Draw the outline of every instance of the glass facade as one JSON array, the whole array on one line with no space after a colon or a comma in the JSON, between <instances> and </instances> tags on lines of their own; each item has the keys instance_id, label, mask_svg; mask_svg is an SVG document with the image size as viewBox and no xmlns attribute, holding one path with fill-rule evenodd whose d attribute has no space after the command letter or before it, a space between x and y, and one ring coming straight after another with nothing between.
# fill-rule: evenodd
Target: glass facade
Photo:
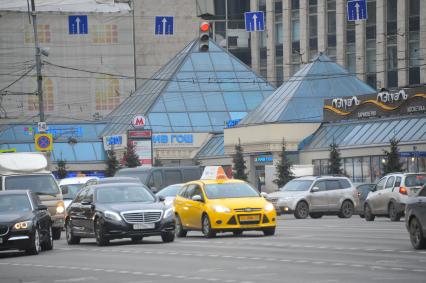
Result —
<instances>
[{"instance_id":1,"label":"glass facade","mask_svg":"<svg viewBox=\"0 0 426 283\"><path fill-rule=\"evenodd\" d=\"M276 43L275 50L276 60L275 64L276 72L276 86L279 87L283 82L283 22L282 5L282 1L275 1L275 33Z\"/></svg>"},{"instance_id":2,"label":"glass facade","mask_svg":"<svg viewBox=\"0 0 426 283\"><path fill-rule=\"evenodd\" d=\"M318 10L318 5L317 0L309 0L309 16L308 20L309 24L309 59L311 59L315 58L318 54L318 14L317 16Z\"/></svg>"},{"instance_id":3,"label":"glass facade","mask_svg":"<svg viewBox=\"0 0 426 283\"><path fill-rule=\"evenodd\" d=\"M292 66L291 71L291 75L294 75L300 68L301 63L302 59L302 56L300 52L300 15L299 10L300 6L298 0L292 0L291 3L291 35L292 49L291 62Z\"/></svg>"},{"instance_id":4,"label":"glass facade","mask_svg":"<svg viewBox=\"0 0 426 283\"><path fill-rule=\"evenodd\" d=\"M398 31L397 28L397 0L387 0L387 11L386 15L387 21L386 28L387 26L387 31L386 35L387 39L387 54L386 58L387 62L387 84L389 88L396 87L398 86L398 65L397 42Z\"/></svg>"},{"instance_id":5,"label":"glass facade","mask_svg":"<svg viewBox=\"0 0 426 283\"><path fill-rule=\"evenodd\" d=\"M376 59L376 0L371 1L371 0L367 2L368 17L366 25L366 83L375 89L377 88Z\"/></svg>"},{"instance_id":6,"label":"glass facade","mask_svg":"<svg viewBox=\"0 0 426 283\"><path fill-rule=\"evenodd\" d=\"M420 0L409 0L409 26L408 41L408 45L409 53L408 51L409 61L409 84L411 85L420 84L420 66L421 62L420 49Z\"/></svg>"},{"instance_id":7,"label":"glass facade","mask_svg":"<svg viewBox=\"0 0 426 283\"><path fill-rule=\"evenodd\" d=\"M356 55L355 38L356 40L355 31L355 22L353 21L348 21L347 23L346 36L346 67L349 72L349 73L354 74L356 73Z\"/></svg>"},{"instance_id":8,"label":"glass facade","mask_svg":"<svg viewBox=\"0 0 426 283\"><path fill-rule=\"evenodd\" d=\"M334 61L336 61L336 1L334 0L327 0L327 53L328 57Z\"/></svg>"}]
</instances>

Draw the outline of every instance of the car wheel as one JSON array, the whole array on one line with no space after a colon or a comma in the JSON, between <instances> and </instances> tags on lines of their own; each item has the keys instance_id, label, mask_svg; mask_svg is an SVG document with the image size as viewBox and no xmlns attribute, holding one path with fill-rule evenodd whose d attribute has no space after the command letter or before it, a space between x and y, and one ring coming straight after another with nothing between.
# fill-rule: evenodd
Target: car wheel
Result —
<instances>
[{"instance_id":1,"label":"car wheel","mask_svg":"<svg viewBox=\"0 0 426 283\"><path fill-rule=\"evenodd\" d=\"M354 210L354 205L349 201L344 201L341 207L340 212L338 216L341 218L351 218L353 214Z\"/></svg>"},{"instance_id":2,"label":"car wheel","mask_svg":"<svg viewBox=\"0 0 426 283\"><path fill-rule=\"evenodd\" d=\"M31 244L30 248L26 250L26 253L29 255L38 255L41 250L40 235L38 227L36 227L32 236L31 240Z\"/></svg>"},{"instance_id":3,"label":"car wheel","mask_svg":"<svg viewBox=\"0 0 426 283\"><path fill-rule=\"evenodd\" d=\"M243 234L243 230L236 230L238 231L233 231L233 235L236 236L241 236Z\"/></svg>"},{"instance_id":4,"label":"car wheel","mask_svg":"<svg viewBox=\"0 0 426 283\"><path fill-rule=\"evenodd\" d=\"M131 237L131 241L134 242L138 242L142 241L143 237L141 236L133 236L135 237Z\"/></svg>"},{"instance_id":5,"label":"car wheel","mask_svg":"<svg viewBox=\"0 0 426 283\"><path fill-rule=\"evenodd\" d=\"M187 233L186 229L185 231L184 229L180 218L177 214L176 217L175 233L177 237L186 237Z\"/></svg>"},{"instance_id":6,"label":"car wheel","mask_svg":"<svg viewBox=\"0 0 426 283\"><path fill-rule=\"evenodd\" d=\"M208 215L205 214L202 219L202 232L206 238L212 238L216 236L216 233L211 227L210 221Z\"/></svg>"},{"instance_id":7,"label":"car wheel","mask_svg":"<svg viewBox=\"0 0 426 283\"><path fill-rule=\"evenodd\" d=\"M175 234L172 232L165 232L161 234L162 241L165 243L173 242L175 238Z\"/></svg>"},{"instance_id":8,"label":"car wheel","mask_svg":"<svg viewBox=\"0 0 426 283\"><path fill-rule=\"evenodd\" d=\"M389 215L390 220L396 222L400 221L401 216L398 211L397 208L397 207L394 202L391 202L389 205L388 209Z\"/></svg>"},{"instance_id":9,"label":"car wheel","mask_svg":"<svg viewBox=\"0 0 426 283\"><path fill-rule=\"evenodd\" d=\"M324 215L321 213L309 213L309 216L314 219L317 219L322 217Z\"/></svg>"},{"instance_id":10,"label":"car wheel","mask_svg":"<svg viewBox=\"0 0 426 283\"><path fill-rule=\"evenodd\" d=\"M53 236L51 224L50 226L49 224L48 233L46 236L46 240L41 244L42 249L45 250L52 250L53 248Z\"/></svg>"},{"instance_id":11,"label":"car wheel","mask_svg":"<svg viewBox=\"0 0 426 283\"><path fill-rule=\"evenodd\" d=\"M304 201L302 201L298 203L295 210L294 215L296 219L304 219L308 217L309 213L309 209L308 204Z\"/></svg>"},{"instance_id":12,"label":"car wheel","mask_svg":"<svg viewBox=\"0 0 426 283\"><path fill-rule=\"evenodd\" d=\"M101 221L96 221L95 224L95 232L96 244L99 246L105 246L109 244L109 239L106 238L104 234L104 228L100 222Z\"/></svg>"},{"instance_id":13,"label":"car wheel","mask_svg":"<svg viewBox=\"0 0 426 283\"><path fill-rule=\"evenodd\" d=\"M263 230L264 236L273 236L275 233L275 227L270 227L268 228L264 228Z\"/></svg>"},{"instance_id":14,"label":"car wheel","mask_svg":"<svg viewBox=\"0 0 426 283\"><path fill-rule=\"evenodd\" d=\"M71 245L79 244L80 242L80 237L78 237L74 236L72 232L71 221L67 221L65 226L66 234L66 239L68 244Z\"/></svg>"},{"instance_id":15,"label":"car wheel","mask_svg":"<svg viewBox=\"0 0 426 283\"><path fill-rule=\"evenodd\" d=\"M53 229L52 227L53 235L53 240L59 240L61 237L62 228L60 227L54 227Z\"/></svg>"},{"instance_id":16,"label":"car wheel","mask_svg":"<svg viewBox=\"0 0 426 283\"><path fill-rule=\"evenodd\" d=\"M409 228L410 238L412 245L415 249L422 249L426 248L426 239L425 239L423 234L422 227L419 221L414 217L410 222Z\"/></svg>"},{"instance_id":17,"label":"car wheel","mask_svg":"<svg viewBox=\"0 0 426 283\"><path fill-rule=\"evenodd\" d=\"M365 205L364 210L364 216L366 221L374 221L375 217L375 215L373 215L371 209L369 205L367 205L369 204Z\"/></svg>"}]
</instances>

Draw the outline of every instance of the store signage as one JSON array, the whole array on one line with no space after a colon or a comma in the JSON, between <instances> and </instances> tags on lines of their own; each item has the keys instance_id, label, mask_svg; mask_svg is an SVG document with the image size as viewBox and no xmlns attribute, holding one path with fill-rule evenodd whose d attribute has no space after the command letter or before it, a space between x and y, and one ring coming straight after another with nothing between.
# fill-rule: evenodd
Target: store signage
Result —
<instances>
[{"instance_id":1,"label":"store signage","mask_svg":"<svg viewBox=\"0 0 426 283\"><path fill-rule=\"evenodd\" d=\"M156 144L167 144L171 145L188 144L193 144L194 142L194 138L193 134L156 134L158 135L153 135L153 143Z\"/></svg>"},{"instance_id":2,"label":"store signage","mask_svg":"<svg viewBox=\"0 0 426 283\"><path fill-rule=\"evenodd\" d=\"M82 137L83 135L83 128L78 126L71 126L61 125L59 126L49 126L47 130L43 132L46 133L52 134L52 135L54 139L61 138L78 137ZM33 136L37 134L41 133L37 127L23 127L24 135L29 136Z\"/></svg>"},{"instance_id":3,"label":"store signage","mask_svg":"<svg viewBox=\"0 0 426 283\"><path fill-rule=\"evenodd\" d=\"M226 122L226 124L225 128L231 128L236 126L242 119L232 119L234 120L230 120Z\"/></svg>"},{"instance_id":4,"label":"store signage","mask_svg":"<svg viewBox=\"0 0 426 283\"><path fill-rule=\"evenodd\" d=\"M152 134L151 130L128 130L127 137L129 142L131 142L135 147L135 151L139 158L141 165L152 165L153 154L152 139Z\"/></svg>"},{"instance_id":5,"label":"store signage","mask_svg":"<svg viewBox=\"0 0 426 283\"><path fill-rule=\"evenodd\" d=\"M133 138L151 138L152 134L152 131L150 130L129 130L128 133L128 137Z\"/></svg>"},{"instance_id":6,"label":"store signage","mask_svg":"<svg viewBox=\"0 0 426 283\"><path fill-rule=\"evenodd\" d=\"M127 136L125 135L113 135L111 136L104 136L103 139L104 149L106 150L110 150L123 149L126 147L127 143Z\"/></svg>"},{"instance_id":7,"label":"store signage","mask_svg":"<svg viewBox=\"0 0 426 283\"><path fill-rule=\"evenodd\" d=\"M145 117L141 115L137 115L133 118L132 123L132 125L136 128L141 128L145 126L146 122Z\"/></svg>"},{"instance_id":8,"label":"store signage","mask_svg":"<svg viewBox=\"0 0 426 283\"><path fill-rule=\"evenodd\" d=\"M334 98L325 100L323 109L325 122L345 120L360 119L379 117L396 116L411 114L417 114L426 113L426 87L417 87L419 88L403 89L396 91L382 91L376 94L372 94L348 97Z\"/></svg>"},{"instance_id":9,"label":"store signage","mask_svg":"<svg viewBox=\"0 0 426 283\"><path fill-rule=\"evenodd\" d=\"M258 156L260 157L255 157L254 161L258 163L264 163L271 162L273 161L273 157L271 156Z\"/></svg>"}]
</instances>

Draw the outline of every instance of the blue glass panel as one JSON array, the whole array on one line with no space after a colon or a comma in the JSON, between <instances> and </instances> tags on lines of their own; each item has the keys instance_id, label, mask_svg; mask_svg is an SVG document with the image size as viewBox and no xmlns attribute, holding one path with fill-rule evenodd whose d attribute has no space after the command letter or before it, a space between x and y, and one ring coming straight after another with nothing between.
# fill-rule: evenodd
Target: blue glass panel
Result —
<instances>
[{"instance_id":1,"label":"blue glass panel","mask_svg":"<svg viewBox=\"0 0 426 283\"><path fill-rule=\"evenodd\" d=\"M194 70L191 59L189 58L191 57L187 57L186 61L183 64L180 70L181 71L192 71Z\"/></svg>"},{"instance_id":2,"label":"blue glass panel","mask_svg":"<svg viewBox=\"0 0 426 283\"><path fill-rule=\"evenodd\" d=\"M258 79L255 74L251 72L238 72L237 74L238 82L239 80L241 90L260 90L260 84L264 84L263 79L262 81L259 77Z\"/></svg>"},{"instance_id":3,"label":"blue glass panel","mask_svg":"<svg viewBox=\"0 0 426 283\"><path fill-rule=\"evenodd\" d=\"M205 52L201 53L193 53L191 54L191 58L194 68L195 71L213 71L213 66L210 58L209 53Z\"/></svg>"},{"instance_id":4,"label":"blue glass panel","mask_svg":"<svg viewBox=\"0 0 426 283\"><path fill-rule=\"evenodd\" d=\"M242 96L241 93L237 92L224 92L223 94L227 108L230 111L245 111L247 108L244 101Z\"/></svg>"},{"instance_id":5,"label":"blue glass panel","mask_svg":"<svg viewBox=\"0 0 426 283\"><path fill-rule=\"evenodd\" d=\"M412 136L419 131L418 125L421 124L421 120L419 119L412 119L416 121L415 122L409 129L409 130L406 134L404 138L405 141L413 141Z\"/></svg>"},{"instance_id":6,"label":"blue glass panel","mask_svg":"<svg viewBox=\"0 0 426 283\"><path fill-rule=\"evenodd\" d=\"M219 91L220 89L218 82L217 84L217 79L215 73L213 72L198 72L197 74L198 82L200 86L201 91Z\"/></svg>"},{"instance_id":7,"label":"blue glass panel","mask_svg":"<svg viewBox=\"0 0 426 283\"><path fill-rule=\"evenodd\" d=\"M248 110L252 110L258 106L263 100L263 99L262 95L258 92L246 92L243 96L247 106Z\"/></svg>"},{"instance_id":8,"label":"blue glass panel","mask_svg":"<svg viewBox=\"0 0 426 283\"><path fill-rule=\"evenodd\" d=\"M372 144L374 140L379 134L383 132L383 131L389 124L389 122L385 121L383 121L380 125L375 132L372 133L368 139L366 139L365 143L368 144Z\"/></svg>"},{"instance_id":9,"label":"blue glass panel","mask_svg":"<svg viewBox=\"0 0 426 283\"><path fill-rule=\"evenodd\" d=\"M165 106L168 112L169 111L185 111L185 106L183 102L183 99L180 93L164 93L163 96Z\"/></svg>"},{"instance_id":10,"label":"blue glass panel","mask_svg":"<svg viewBox=\"0 0 426 283\"><path fill-rule=\"evenodd\" d=\"M210 41L209 46L209 51L212 52L223 52L225 51L221 49L212 42L214 41Z\"/></svg>"},{"instance_id":11,"label":"blue glass panel","mask_svg":"<svg viewBox=\"0 0 426 283\"><path fill-rule=\"evenodd\" d=\"M200 90L197 77L194 72L179 72L176 77L178 82L179 87L181 91L200 91Z\"/></svg>"},{"instance_id":12,"label":"blue glass panel","mask_svg":"<svg viewBox=\"0 0 426 283\"><path fill-rule=\"evenodd\" d=\"M389 142L390 139L394 137L396 133L395 134L394 129L396 125L399 121L392 121L386 129L376 138L375 143L384 143Z\"/></svg>"},{"instance_id":13,"label":"blue glass panel","mask_svg":"<svg viewBox=\"0 0 426 283\"><path fill-rule=\"evenodd\" d=\"M189 113L189 116L193 127L195 131L211 131L212 129L212 127L210 125L210 121L207 113L203 112L199 112L195 113Z\"/></svg>"},{"instance_id":14,"label":"blue glass panel","mask_svg":"<svg viewBox=\"0 0 426 283\"><path fill-rule=\"evenodd\" d=\"M106 124L97 124L95 125L97 136L100 136L101 132L102 133L106 126Z\"/></svg>"},{"instance_id":15,"label":"blue glass panel","mask_svg":"<svg viewBox=\"0 0 426 283\"><path fill-rule=\"evenodd\" d=\"M13 141L23 142L24 141L30 141L34 139L34 136L35 130L37 126L28 125L24 126L16 126L9 128L5 131L1 133L0 140Z\"/></svg>"},{"instance_id":16,"label":"blue glass panel","mask_svg":"<svg viewBox=\"0 0 426 283\"><path fill-rule=\"evenodd\" d=\"M206 107L203 99L201 93L197 92L183 92L182 94L184 101L185 104L188 111L205 111L206 109Z\"/></svg>"},{"instance_id":17,"label":"blue glass panel","mask_svg":"<svg viewBox=\"0 0 426 283\"><path fill-rule=\"evenodd\" d=\"M93 147L97 157L97 160L101 160L102 161L107 159L104 148L103 147L103 143L93 143Z\"/></svg>"},{"instance_id":18,"label":"blue glass panel","mask_svg":"<svg viewBox=\"0 0 426 283\"><path fill-rule=\"evenodd\" d=\"M168 113L170 121L171 124L174 132L185 131L192 131L191 125L188 117L187 113Z\"/></svg>"},{"instance_id":19,"label":"blue glass panel","mask_svg":"<svg viewBox=\"0 0 426 283\"><path fill-rule=\"evenodd\" d=\"M236 91L240 90L240 86L234 72L216 72L216 75L219 82L220 86L223 91Z\"/></svg>"},{"instance_id":20,"label":"blue glass panel","mask_svg":"<svg viewBox=\"0 0 426 283\"><path fill-rule=\"evenodd\" d=\"M248 69L244 64L240 62L236 59L232 57L230 57L232 64L236 72L237 71L247 71Z\"/></svg>"},{"instance_id":21,"label":"blue glass panel","mask_svg":"<svg viewBox=\"0 0 426 283\"><path fill-rule=\"evenodd\" d=\"M92 143L78 143L74 145L74 150L76 153L77 161L87 161L96 160L96 155L92 145Z\"/></svg>"},{"instance_id":22,"label":"blue glass panel","mask_svg":"<svg viewBox=\"0 0 426 283\"><path fill-rule=\"evenodd\" d=\"M396 134L397 132L396 137L398 139L405 140L409 140L410 136L408 134L409 131L411 130L418 120L416 119L407 119L406 121L408 122L407 125L398 132L395 131Z\"/></svg>"},{"instance_id":23,"label":"blue glass panel","mask_svg":"<svg viewBox=\"0 0 426 283\"><path fill-rule=\"evenodd\" d=\"M230 112L229 115L230 113L231 120L240 119L244 118L247 114L247 112Z\"/></svg>"},{"instance_id":24,"label":"blue glass panel","mask_svg":"<svg viewBox=\"0 0 426 283\"><path fill-rule=\"evenodd\" d=\"M225 124L230 118L227 112L209 112L209 116L212 124L214 126L214 130L218 130L218 126L222 131L225 125Z\"/></svg>"},{"instance_id":25,"label":"blue glass panel","mask_svg":"<svg viewBox=\"0 0 426 283\"><path fill-rule=\"evenodd\" d=\"M163 99L161 97L160 100L159 98L153 107L151 111L156 112L166 112L166 110Z\"/></svg>"},{"instance_id":26,"label":"blue glass panel","mask_svg":"<svg viewBox=\"0 0 426 283\"><path fill-rule=\"evenodd\" d=\"M149 116L149 122L154 132L167 132L171 130L170 125L170 123L167 114L163 113L150 113Z\"/></svg>"},{"instance_id":27,"label":"blue glass panel","mask_svg":"<svg viewBox=\"0 0 426 283\"><path fill-rule=\"evenodd\" d=\"M415 135L412 138L412 140L416 141L421 139L421 138L425 133L426 135L426 119L421 119L417 127L416 126L417 131Z\"/></svg>"},{"instance_id":28,"label":"blue glass panel","mask_svg":"<svg viewBox=\"0 0 426 283\"><path fill-rule=\"evenodd\" d=\"M226 53L222 52L218 53L212 53L210 54L213 64L214 67L216 71L231 71L233 70L233 66L230 60L230 56Z\"/></svg>"},{"instance_id":29,"label":"blue glass panel","mask_svg":"<svg viewBox=\"0 0 426 283\"><path fill-rule=\"evenodd\" d=\"M9 145L7 144L0 144L0 149L2 150L9 149Z\"/></svg>"},{"instance_id":30,"label":"blue glass panel","mask_svg":"<svg viewBox=\"0 0 426 283\"><path fill-rule=\"evenodd\" d=\"M222 96L223 95L219 92L211 92L209 93L204 93L204 97L207 109L208 110L213 111L217 110L222 111L226 110L226 109Z\"/></svg>"},{"instance_id":31,"label":"blue glass panel","mask_svg":"<svg viewBox=\"0 0 426 283\"><path fill-rule=\"evenodd\" d=\"M9 144L9 147L10 149L15 148L17 152L28 152L30 151L30 147L29 144Z\"/></svg>"},{"instance_id":32,"label":"blue glass panel","mask_svg":"<svg viewBox=\"0 0 426 283\"><path fill-rule=\"evenodd\" d=\"M166 90L166 92L180 91L179 90L178 82L176 81L170 81L168 86Z\"/></svg>"},{"instance_id":33,"label":"blue glass panel","mask_svg":"<svg viewBox=\"0 0 426 283\"><path fill-rule=\"evenodd\" d=\"M61 160L71 161L75 161L76 159L73 150L72 146L71 146L67 143L55 143L53 149L55 161Z\"/></svg>"},{"instance_id":34,"label":"blue glass panel","mask_svg":"<svg viewBox=\"0 0 426 283\"><path fill-rule=\"evenodd\" d=\"M370 128L365 130L363 134L360 138L356 143L357 144L362 145L360 144L365 144L365 140L374 132L375 132L378 127L381 124L379 123L372 123Z\"/></svg>"}]
</instances>

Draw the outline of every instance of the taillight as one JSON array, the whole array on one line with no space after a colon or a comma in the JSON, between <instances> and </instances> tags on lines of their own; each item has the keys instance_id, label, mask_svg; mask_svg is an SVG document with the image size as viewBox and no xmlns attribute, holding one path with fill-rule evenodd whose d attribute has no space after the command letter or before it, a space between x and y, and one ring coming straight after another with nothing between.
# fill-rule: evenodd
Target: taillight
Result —
<instances>
[{"instance_id":1,"label":"taillight","mask_svg":"<svg viewBox=\"0 0 426 283\"><path fill-rule=\"evenodd\" d=\"M400 187L399 189L399 193L406 195L407 195L407 189L404 187Z\"/></svg>"}]
</instances>

